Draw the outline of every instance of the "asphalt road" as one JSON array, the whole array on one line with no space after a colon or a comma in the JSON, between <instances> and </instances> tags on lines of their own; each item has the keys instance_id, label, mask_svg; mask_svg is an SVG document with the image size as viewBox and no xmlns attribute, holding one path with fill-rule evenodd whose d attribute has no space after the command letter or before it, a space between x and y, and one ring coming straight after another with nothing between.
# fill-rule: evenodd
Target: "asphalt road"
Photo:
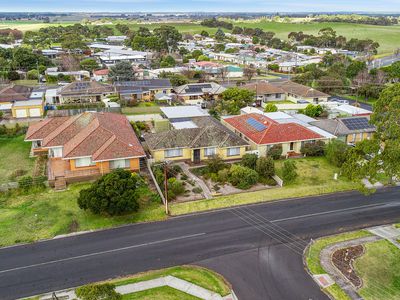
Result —
<instances>
[{"instance_id":1,"label":"asphalt road","mask_svg":"<svg viewBox=\"0 0 400 300\"><path fill-rule=\"evenodd\" d=\"M173 218L164 222L133 225L65 238L0 249L0 299L12 299L75 286L91 282L135 273L148 270L183 264L196 264L211 268L225 276L232 284L235 292L241 300L288 299L328 299L306 273L302 263L302 251L310 239L330 234L386 223L400 221L400 188L389 188L365 197L357 192L346 193L261 204L194 215Z\"/></svg>"}]
</instances>

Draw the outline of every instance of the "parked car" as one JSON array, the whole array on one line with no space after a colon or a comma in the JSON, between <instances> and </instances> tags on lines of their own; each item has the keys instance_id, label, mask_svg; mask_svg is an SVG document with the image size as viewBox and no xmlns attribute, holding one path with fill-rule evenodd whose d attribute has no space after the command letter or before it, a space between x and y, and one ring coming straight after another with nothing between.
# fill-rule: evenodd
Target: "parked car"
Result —
<instances>
[{"instance_id":1,"label":"parked car","mask_svg":"<svg viewBox=\"0 0 400 300\"><path fill-rule=\"evenodd\" d=\"M336 98L332 98L331 101L334 102L341 104L347 104L348 106L349 102L349 101L345 99Z\"/></svg>"}]
</instances>

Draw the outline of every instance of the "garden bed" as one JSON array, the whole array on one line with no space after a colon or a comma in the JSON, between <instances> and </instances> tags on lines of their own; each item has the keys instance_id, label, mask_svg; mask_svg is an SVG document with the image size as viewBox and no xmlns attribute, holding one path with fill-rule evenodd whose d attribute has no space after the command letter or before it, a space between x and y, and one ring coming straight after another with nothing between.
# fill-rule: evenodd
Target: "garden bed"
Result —
<instances>
[{"instance_id":1,"label":"garden bed","mask_svg":"<svg viewBox=\"0 0 400 300\"><path fill-rule=\"evenodd\" d=\"M332 261L335 266L356 288L360 288L362 286L362 282L361 278L357 275L353 266L353 261L364 254L364 248L361 244L356 246L340 249L334 252L332 256Z\"/></svg>"}]
</instances>

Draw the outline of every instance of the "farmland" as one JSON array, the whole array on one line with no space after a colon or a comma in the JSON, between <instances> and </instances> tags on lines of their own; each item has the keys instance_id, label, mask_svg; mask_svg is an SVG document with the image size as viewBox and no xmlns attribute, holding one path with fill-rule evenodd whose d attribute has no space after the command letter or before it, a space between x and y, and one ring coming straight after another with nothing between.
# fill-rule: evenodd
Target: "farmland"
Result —
<instances>
[{"instance_id":1,"label":"farmland","mask_svg":"<svg viewBox=\"0 0 400 300\"><path fill-rule=\"evenodd\" d=\"M343 35L348 38L371 39L380 43L380 47L378 50L380 54L390 54L396 49L400 47L400 25L390 26L382 26L347 23L333 23L335 22L315 23L308 22L300 23L292 23L274 22L263 20L252 21L233 22L235 26L248 27L254 28L258 27L266 31L276 32L276 36L282 39L287 39L287 35L293 31L302 31L308 34L317 34L321 28L332 27L339 35ZM162 25L167 25L174 26L183 33L195 34L205 30L212 34L218 29L202 26L195 22L179 23L144 23L128 22L126 21L121 23L128 25L133 31L141 27L145 27L153 29ZM23 21L10 21L8 22L0 22L0 29L9 28L19 29L23 31L34 30L38 30L43 27L54 26L66 26L73 23L43 23ZM118 34L117 29L114 33Z\"/></svg>"}]
</instances>

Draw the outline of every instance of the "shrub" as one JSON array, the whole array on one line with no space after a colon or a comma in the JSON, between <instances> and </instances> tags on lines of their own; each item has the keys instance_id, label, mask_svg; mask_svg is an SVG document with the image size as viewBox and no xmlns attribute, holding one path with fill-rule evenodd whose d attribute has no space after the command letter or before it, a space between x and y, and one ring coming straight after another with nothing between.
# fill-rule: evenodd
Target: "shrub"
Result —
<instances>
[{"instance_id":1,"label":"shrub","mask_svg":"<svg viewBox=\"0 0 400 300\"><path fill-rule=\"evenodd\" d=\"M290 183L294 181L297 177L298 175L296 171L297 169L295 162L291 160L286 160L283 165L282 172L283 181L286 183Z\"/></svg>"},{"instance_id":2,"label":"shrub","mask_svg":"<svg viewBox=\"0 0 400 300\"><path fill-rule=\"evenodd\" d=\"M259 178L258 174L256 171L246 167L236 164L235 164L231 166L229 175L229 179L230 183L240 189L247 189L249 188L258 182L258 178Z\"/></svg>"},{"instance_id":3,"label":"shrub","mask_svg":"<svg viewBox=\"0 0 400 300\"><path fill-rule=\"evenodd\" d=\"M221 170L218 173L218 179L217 181L221 183L226 183L229 179L229 169L226 168Z\"/></svg>"},{"instance_id":4,"label":"shrub","mask_svg":"<svg viewBox=\"0 0 400 300\"><path fill-rule=\"evenodd\" d=\"M275 166L272 157L260 157L257 161L256 166L256 170L260 177L269 178L275 175Z\"/></svg>"},{"instance_id":5,"label":"shrub","mask_svg":"<svg viewBox=\"0 0 400 300\"><path fill-rule=\"evenodd\" d=\"M242 156L241 164L244 166L250 168L254 170L256 168L257 160L258 160L258 156L255 154L246 154Z\"/></svg>"},{"instance_id":6,"label":"shrub","mask_svg":"<svg viewBox=\"0 0 400 300\"><path fill-rule=\"evenodd\" d=\"M206 161L207 169L207 171L210 173L218 173L218 172L226 167L226 165L223 161L221 157L217 155L215 155L211 157Z\"/></svg>"},{"instance_id":7,"label":"shrub","mask_svg":"<svg viewBox=\"0 0 400 300\"><path fill-rule=\"evenodd\" d=\"M184 181L188 179L188 175L184 174L181 175L181 180L185 180Z\"/></svg>"},{"instance_id":8,"label":"shrub","mask_svg":"<svg viewBox=\"0 0 400 300\"><path fill-rule=\"evenodd\" d=\"M325 152L326 157L329 162L338 167L342 166L346 159L346 150L348 149L348 145L344 142L340 140L336 139L332 140L326 145Z\"/></svg>"},{"instance_id":9,"label":"shrub","mask_svg":"<svg viewBox=\"0 0 400 300\"><path fill-rule=\"evenodd\" d=\"M192 189L192 192L196 194L201 194L203 191L200 187L196 187Z\"/></svg>"},{"instance_id":10,"label":"shrub","mask_svg":"<svg viewBox=\"0 0 400 300\"><path fill-rule=\"evenodd\" d=\"M301 153L306 156L323 156L324 154L326 144L322 141L317 141L314 143L305 143L301 148Z\"/></svg>"},{"instance_id":11,"label":"shrub","mask_svg":"<svg viewBox=\"0 0 400 300\"><path fill-rule=\"evenodd\" d=\"M126 170L118 169L103 176L91 185L89 188L81 190L78 199L78 205L81 209L88 210L95 214L119 215L137 211L139 207L138 200L140 195L137 191L139 187L144 186L143 179L138 174L130 172Z\"/></svg>"},{"instance_id":12,"label":"shrub","mask_svg":"<svg viewBox=\"0 0 400 300\"><path fill-rule=\"evenodd\" d=\"M265 106L264 111L265 112L276 112L278 111L278 107L274 104L273 103L269 103Z\"/></svg>"},{"instance_id":13,"label":"shrub","mask_svg":"<svg viewBox=\"0 0 400 300\"><path fill-rule=\"evenodd\" d=\"M275 160L280 159L282 155L283 149L282 150L282 145L274 145L268 150L267 155L272 157Z\"/></svg>"},{"instance_id":14,"label":"shrub","mask_svg":"<svg viewBox=\"0 0 400 300\"><path fill-rule=\"evenodd\" d=\"M82 300L97 300L101 299L108 300L118 300L122 299L122 295L116 292L115 289L115 285L108 283L104 283L106 284L92 284L80 287L76 289L76 295Z\"/></svg>"},{"instance_id":15,"label":"shrub","mask_svg":"<svg viewBox=\"0 0 400 300\"><path fill-rule=\"evenodd\" d=\"M20 178L19 177L18 184L19 188L23 189L24 190L28 190L33 187L33 180L32 176L26 175L28 176L24 176Z\"/></svg>"},{"instance_id":16,"label":"shrub","mask_svg":"<svg viewBox=\"0 0 400 300\"><path fill-rule=\"evenodd\" d=\"M317 105L309 104L305 109L301 110L299 110L299 112L304 114L310 117L318 117L323 113L323 109L321 105Z\"/></svg>"},{"instance_id":17,"label":"shrub","mask_svg":"<svg viewBox=\"0 0 400 300\"><path fill-rule=\"evenodd\" d=\"M183 182L174 178L169 178L168 181L168 195L169 199L175 199L176 197L185 193L185 190Z\"/></svg>"}]
</instances>

